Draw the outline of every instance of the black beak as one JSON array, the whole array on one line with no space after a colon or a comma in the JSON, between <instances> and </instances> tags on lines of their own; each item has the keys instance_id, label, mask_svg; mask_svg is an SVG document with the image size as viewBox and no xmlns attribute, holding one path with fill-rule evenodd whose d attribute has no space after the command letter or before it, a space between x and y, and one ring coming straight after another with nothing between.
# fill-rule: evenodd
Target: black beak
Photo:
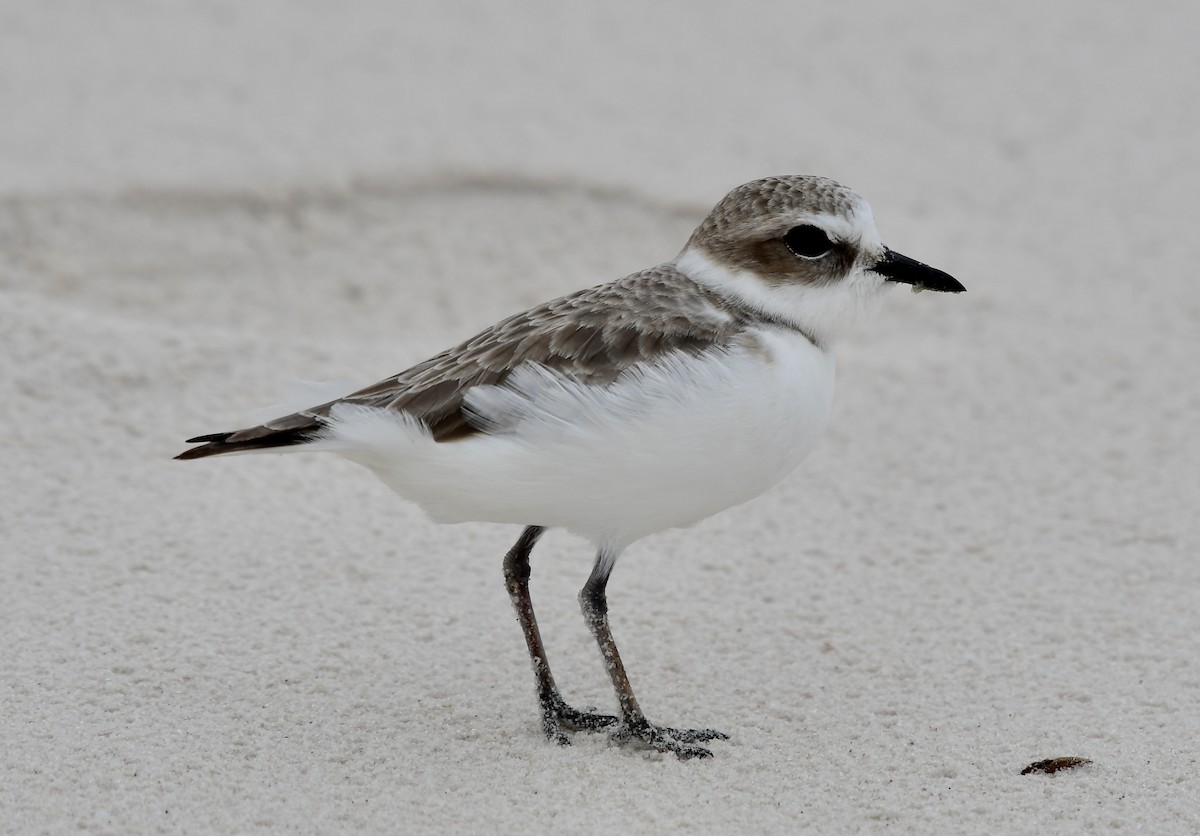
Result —
<instances>
[{"instance_id":1,"label":"black beak","mask_svg":"<svg viewBox=\"0 0 1200 836\"><path fill-rule=\"evenodd\" d=\"M884 276L889 281L911 285L916 290L930 290L956 293L965 291L965 287L953 277L944 272L886 248L884 256L871 270Z\"/></svg>"}]
</instances>

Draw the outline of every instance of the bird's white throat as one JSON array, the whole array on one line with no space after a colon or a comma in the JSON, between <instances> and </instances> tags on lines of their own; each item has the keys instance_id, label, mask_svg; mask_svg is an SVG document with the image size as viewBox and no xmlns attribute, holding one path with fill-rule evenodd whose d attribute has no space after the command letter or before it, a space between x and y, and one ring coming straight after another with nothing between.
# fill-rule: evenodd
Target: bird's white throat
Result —
<instances>
[{"instance_id":1,"label":"bird's white throat","mask_svg":"<svg viewBox=\"0 0 1200 836\"><path fill-rule=\"evenodd\" d=\"M711 257L698 248L689 246L675 259L674 266L689 278L727 298L794 326L816 340L821 347L828 348L849 328L861 321L869 318L878 310L888 285L883 276L856 267L849 275L838 281L822 284L793 283L769 284L750 270L734 270Z\"/></svg>"}]
</instances>

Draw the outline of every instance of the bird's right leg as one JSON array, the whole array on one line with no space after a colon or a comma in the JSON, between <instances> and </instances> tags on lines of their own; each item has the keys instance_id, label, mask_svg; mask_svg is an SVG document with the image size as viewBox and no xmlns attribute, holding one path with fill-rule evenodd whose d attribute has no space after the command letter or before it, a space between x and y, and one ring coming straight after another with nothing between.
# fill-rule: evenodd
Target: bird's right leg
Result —
<instances>
[{"instance_id":1,"label":"bird's right leg","mask_svg":"<svg viewBox=\"0 0 1200 836\"><path fill-rule=\"evenodd\" d=\"M565 745L570 743L567 731L596 731L617 724L616 716L580 711L570 706L562 699L552 675L534 612L529 591L530 566L529 555L545 529L540 526L530 526L525 528L517 542L506 555L503 563L506 586L525 636L533 668L542 717L542 724L547 737Z\"/></svg>"}]
</instances>

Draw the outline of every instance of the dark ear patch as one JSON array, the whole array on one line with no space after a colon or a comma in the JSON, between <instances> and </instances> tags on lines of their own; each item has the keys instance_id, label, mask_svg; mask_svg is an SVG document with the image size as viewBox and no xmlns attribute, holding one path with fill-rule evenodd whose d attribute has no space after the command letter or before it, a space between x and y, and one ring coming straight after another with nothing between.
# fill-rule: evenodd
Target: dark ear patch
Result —
<instances>
[{"instance_id":1,"label":"dark ear patch","mask_svg":"<svg viewBox=\"0 0 1200 836\"><path fill-rule=\"evenodd\" d=\"M816 259L798 257L787 245L783 237L778 234L770 238L747 243L720 241L709 243L706 249L709 254L726 262L735 270L751 271L770 285L802 284L823 285L839 281L847 275L853 265L856 255L854 248L845 242L835 242L825 256Z\"/></svg>"}]
</instances>

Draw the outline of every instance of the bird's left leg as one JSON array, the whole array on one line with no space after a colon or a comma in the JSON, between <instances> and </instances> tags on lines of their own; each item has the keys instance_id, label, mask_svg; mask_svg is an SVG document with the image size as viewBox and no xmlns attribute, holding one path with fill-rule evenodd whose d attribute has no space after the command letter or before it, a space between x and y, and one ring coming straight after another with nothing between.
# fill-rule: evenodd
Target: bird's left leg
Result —
<instances>
[{"instance_id":1,"label":"bird's left leg","mask_svg":"<svg viewBox=\"0 0 1200 836\"><path fill-rule=\"evenodd\" d=\"M606 592L606 585L617 555L602 549L597 556L593 570L579 597L583 614L598 644L618 699L621 721L612 738L619 742L638 741L657 751L670 752L682 759L712 756L712 751L692 743L727 739L727 735L711 729L679 729L651 724L646 718L634 694L609 626Z\"/></svg>"}]
</instances>

